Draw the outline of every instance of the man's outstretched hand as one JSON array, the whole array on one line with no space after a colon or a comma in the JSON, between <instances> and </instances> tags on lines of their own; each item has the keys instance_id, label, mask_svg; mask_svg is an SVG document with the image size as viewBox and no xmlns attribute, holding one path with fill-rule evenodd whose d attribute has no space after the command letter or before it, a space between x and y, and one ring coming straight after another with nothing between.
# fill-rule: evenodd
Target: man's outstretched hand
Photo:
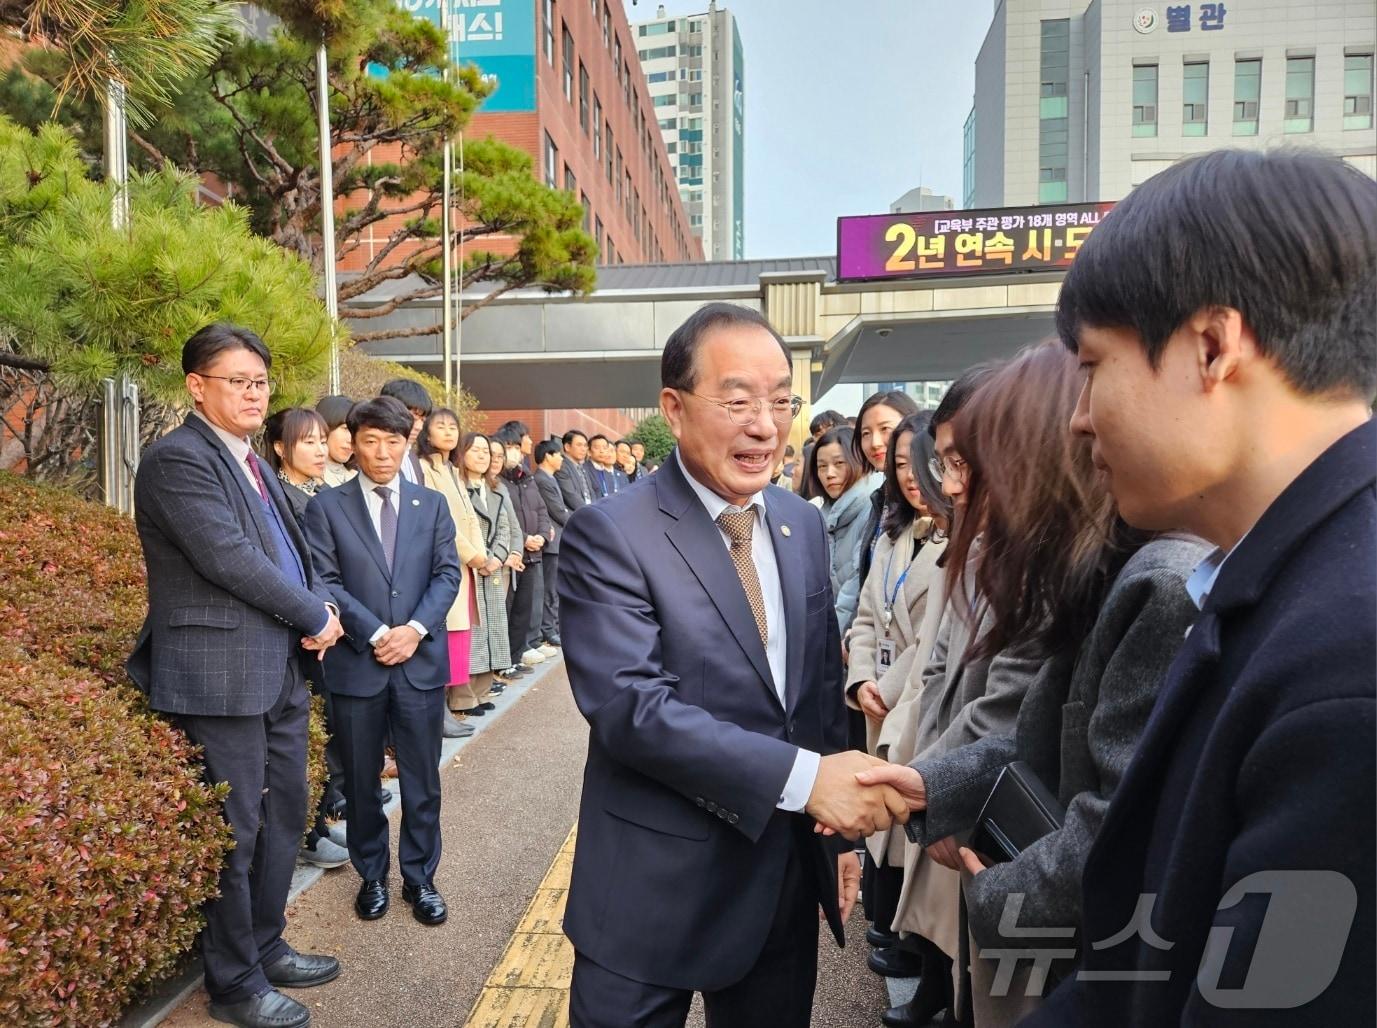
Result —
<instances>
[{"instance_id":1,"label":"man's outstretched hand","mask_svg":"<svg viewBox=\"0 0 1377 1028\"><path fill-rule=\"evenodd\" d=\"M862 773L870 769L882 769L889 766L879 759L857 751L845 751L822 757L812 792L804 809L820 826L851 839L887 829L894 823L907 821L910 807L901 794L888 784L862 782Z\"/></svg>"},{"instance_id":2,"label":"man's outstretched hand","mask_svg":"<svg viewBox=\"0 0 1377 1028\"><path fill-rule=\"evenodd\" d=\"M925 784L919 772L905 765L884 762L876 758L865 758L870 761L869 766L856 772L854 776L858 784L865 787L890 789L899 796L906 808L904 816L894 818L899 823L906 822L910 813L927 809ZM836 826L814 815L818 823L814 830L824 835L847 834Z\"/></svg>"}]
</instances>

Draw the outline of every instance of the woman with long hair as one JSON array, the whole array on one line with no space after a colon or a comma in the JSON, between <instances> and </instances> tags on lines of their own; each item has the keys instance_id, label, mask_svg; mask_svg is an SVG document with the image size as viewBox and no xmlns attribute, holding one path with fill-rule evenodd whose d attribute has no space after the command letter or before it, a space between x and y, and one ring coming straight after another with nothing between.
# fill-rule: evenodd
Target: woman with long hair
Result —
<instances>
[{"instance_id":1,"label":"woman with long hair","mask_svg":"<svg viewBox=\"0 0 1377 1028\"><path fill-rule=\"evenodd\" d=\"M475 571L487 565L488 557L484 543L482 527L462 480L461 426L457 414L448 408L438 408L426 417L417 444L424 484L445 496L456 530L456 549L461 569L459 593L447 616L451 681L447 688L447 706L452 713L480 707L482 700L470 684L471 632L478 617L474 580ZM446 722L446 737L461 737L472 733L449 718Z\"/></svg>"},{"instance_id":2,"label":"woman with long hair","mask_svg":"<svg viewBox=\"0 0 1377 1028\"><path fill-rule=\"evenodd\" d=\"M908 799L924 795L913 825L927 848L906 881L896 925L917 932L954 916L958 896L923 890L922 869L962 869L969 934L956 940L960 966L971 966L971 1003L977 1026L1013 1024L1038 1001L1024 994L1032 961L1021 961L1013 987L993 996L993 961L980 959L979 950L1028 946L1028 936L1003 938L999 930L1009 896L1021 894L1020 929L1063 927L1079 924L1080 871L1109 799L1146 723L1157 687L1194 613L1183 583L1206 549L1195 540L1166 537L1150 540L1120 522L1086 439L1068 431L1082 381L1074 357L1055 342L1028 348L989 376L951 421L968 505L954 527L946 571L950 617L976 625L964 654L967 665L991 664L980 687L940 673L926 677L919 697L918 754L909 767L886 767L881 777L895 776ZM1025 760L1068 809L1063 825L1009 862L987 869L973 853L959 853L952 833L972 827L1001 769L1013 760ZM947 999L921 987L911 1004L886 1013L887 1024L923 1024ZM998 681L994 665L1014 654L1037 670L1017 681ZM946 458L934 462L950 474Z\"/></svg>"},{"instance_id":3,"label":"woman with long hair","mask_svg":"<svg viewBox=\"0 0 1377 1028\"><path fill-rule=\"evenodd\" d=\"M924 625L935 571L946 538L934 538L934 527L917 478L927 472L911 463L913 437L927 434L928 415L907 415L895 426L888 442L884 478L884 490L897 501L887 508L870 571L862 586L852 630L846 696L849 707L865 714L865 748L874 755L888 704L896 702L913 664L926 656L920 628ZM862 887L866 915L878 929L870 938L878 946L867 962L877 973L900 976L915 969L916 954L893 947L894 940L885 937L894 916L902 883L902 833L896 833L891 848L890 833L879 833L868 840Z\"/></svg>"},{"instance_id":4,"label":"woman with long hair","mask_svg":"<svg viewBox=\"0 0 1377 1028\"><path fill-rule=\"evenodd\" d=\"M883 481L883 474L869 473L869 466L858 459L852 442L853 430L847 425L828 429L820 438L808 455L803 494L805 498L820 497L829 540L831 580L839 625L849 626L855 615L860 585L857 567L870 496Z\"/></svg>"},{"instance_id":5,"label":"woman with long hair","mask_svg":"<svg viewBox=\"0 0 1377 1028\"><path fill-rule=\"evenodd\" d=\"M490 489L487 480L493 461L491 445L487 437L481 433L469 432L464 435L459 447L463 483L480 526L486 559L482 567L475 567L474 599L477 616L476 629L471 628L469 669L472 697L480 701L459 711L470 716L480 716L493 706L482 698L491 690L494 672L510 666L504 580L501 573L510 551L510 528L503 519L501 498Z\"/></svg>"}]
</instances>

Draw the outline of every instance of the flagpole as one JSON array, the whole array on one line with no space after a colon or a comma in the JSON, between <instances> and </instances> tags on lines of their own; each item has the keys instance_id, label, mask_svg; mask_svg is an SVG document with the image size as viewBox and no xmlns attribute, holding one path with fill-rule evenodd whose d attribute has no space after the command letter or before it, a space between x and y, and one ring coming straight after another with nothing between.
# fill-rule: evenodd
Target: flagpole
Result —
<instances>
[{"instance_id":1,"label":"flagpole","mask_svg":"<svg viewBox=\"0 0 1377 1028\"><path fill-rule=\"evenodd\" d=\"M333 201L333 177L326 47L322 41L316 53L318 98L317 105L321 187L322 261L324 276L324 297L331 328L329 372L329 392L333 395L341 392L340 359L337 330L338 306L335 258L335 231Z\"/></svg>"},{"instance_id":2,"label":"flagpole","mask_svg":"<svg viewBox=\"0 0 1377 1028\"><path fill-rule=\"evenodd\" d=\"M444 141L442 153L443 166L442 177L442 304L442 357L444 390L447 402L454 403L454 386L452 362L453 344L453 264L452 239L453 225L452 202L452 144L448 133ZM452 62L454 42L451 27L450 0L441 0L441 27L448 46L447 56ZM444 72L444 82L450 82L450 65L447 61Z\"/></svg>"}]
</instances>

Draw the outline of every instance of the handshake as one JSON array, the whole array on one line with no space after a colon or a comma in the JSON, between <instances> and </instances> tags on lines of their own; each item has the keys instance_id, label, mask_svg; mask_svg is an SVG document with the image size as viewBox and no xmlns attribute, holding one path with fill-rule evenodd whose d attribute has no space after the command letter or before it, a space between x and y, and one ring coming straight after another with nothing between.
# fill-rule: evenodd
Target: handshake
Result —
<instances>
[{"instance_id":1,"label":"handshake","mask_svg":"<svg viewBox=\"0 0 1377 1028\"><path fill-rule=\"evenodd\" d=\"M891 825L907 823L911 813L926 808L924 782L918 772L904 765L892 764L857 750L822 756L812 792L804 809L817 823L814 831L824 834L840 834L852 840L888 829Z\"/></svg>"}]
</instances>

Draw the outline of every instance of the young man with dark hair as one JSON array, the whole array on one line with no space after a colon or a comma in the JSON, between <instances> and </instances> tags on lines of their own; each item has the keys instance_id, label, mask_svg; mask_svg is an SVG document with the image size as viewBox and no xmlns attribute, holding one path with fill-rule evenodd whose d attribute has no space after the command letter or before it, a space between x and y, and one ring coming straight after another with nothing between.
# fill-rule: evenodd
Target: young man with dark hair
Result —
<instances>
[{"instance_id":1,"label":"young man with dark hair","mask_svg":"<svg viewBox=\"0 0 1377 1028\"><path fill-rule=\"evenodd\" d=\"M419 383L413 380L398 378L385 383L379 395L397 399L409 412L413 419L413 425L407 439L407 448L401 467L401 473L406 480L414 484L423 485L423 476L419 458L415 451L415 446L425 421L433 409L433 403L427 390Z\"/></svg>"},{"instance_id":2,"label":"young man with dark hair","mask_svg":"<svg viewBox=\"0 0 1377 1028\"><path fill-rule=\"evenodd\" d=\"M596 497L601 498L620 492L630 484L626 475L616 464L616 452L613 444L606 435L599 433L590 438L589 443L590 463L591 467L590 478Z\"/></svg>"},{"instance_id":3,"label":"young man with dark hair","mask_svg":"<svg viewBox=\"0 0 1377 1028\"><path fill-rule=\"evenodd\" d=\"M525 423L518 420L509 420L499 427L495 435L499 438L503 439L504 443L514 441L518 444L524 461L533 465L532 456L534 444L529 428ZM534 470L532 465L528 470Z\"/></svg>"},{"instance_id":4,"label":"young man with dark hair","mask_svg":"<svg viewBox=\"0 0 1377 1028\"><path fill-rule=\"evenodd\" d=\"M539 621L541 645L537 647L545 656L551 656L561 644L558 623L557 573L562 533L571 513L565 502L557 477L564 463L563 449L559 440L551 439L537 444L534 449L536 468L534 478L550 517L551 524L550 539L543 551L543 598Z\"/></svg>"},{"instance_id":5,"label":"young man with dark hair","mask_svg":"<svg viewBox=\"0 0 1377 1028\"><path fill-rule=\"evenodd\" d=\"M565 459L555 477L559 484L565 505L572 512L592 502L597 496L596 488L592 480L592 469L588 461L589 443L587 435L579 430L572 429L565 432L562 438L562 446Z\"/></svg>"},{"instance_id":6,"label":"young man with dark hair","mask_svg":"<svg viewBox=\"0 0 1377 1028\"><path fill-rule=\"evenodd\" d=\"M403 814L398 855L405 899L419 922L434 926L446 920L447 908L433 881L441 854L439 765L445 709L445 687L450 681L446 620L461 585L454 523L442 493L405 481L400 472L413 415L397 398L383 397L357 404L347 415L359 474L347 484L319 493L307 507L307 536L322 579L338 606L349 643L327 655L325 687L332 695L344 771L350 858L363 881L354 905L360 919L380 919L388 910L389 827L376 787L383 765L385 736L395 747Z\"/></svg>"},{"instance_id":7,"label":"young man with dark hair","mask_svg":"<svg viewBox=\"0 0 1377 1028\"><path fill-rule=\"evenodd\" d=\"M1090 437L1125 521L1143 530L1193 532L1218 546L1187 586L1202 611L1164 683L1141 746L1122 779L1084 869L1083 965L1026 1024L1056 1026L1122 1024L1358 1025L1374 1022L1376 885L1372 837L1377 751L1377 539L1377 433L1369 413L1377 382L1377 184L1337 158L1301 152L1220 151L1181 162L1136 187L1090 236L1065 278L1057 310L1058 330L1085 367L1086 382L1071 428Z\"/></svg>"}]
</instances>

